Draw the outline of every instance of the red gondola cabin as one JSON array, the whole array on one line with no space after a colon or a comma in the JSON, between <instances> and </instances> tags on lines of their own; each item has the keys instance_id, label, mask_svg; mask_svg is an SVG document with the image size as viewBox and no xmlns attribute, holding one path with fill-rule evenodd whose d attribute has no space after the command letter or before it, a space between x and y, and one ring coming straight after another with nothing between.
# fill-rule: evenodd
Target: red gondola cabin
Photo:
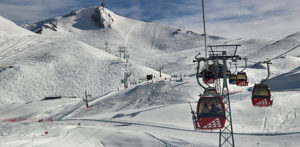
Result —
<instances>
[{"instance_id":1,"label":"red gondola cabin","mask_svg":"<svg viewBox=\"0 0 300 147\"><path fill-rule=\"evenodd\" d=\"M224 127L226 118L225 115L225 106L222 98L219 94L215 93L216 94L207 93L202 95L198 101L197 108L197 121L195 125L200 129L203 130L207 130L220 129Z\"/></svg>"},{"instance_id":2,"label":"red gondola cabin","mask_svg":"<svg viewBox=\"0 0 300 147\"><path fill-rule=\"evenodd\" d=\"M236 78L236 85L239 86L248 86L247 76L245 72L238 72Z\"/></svg>"},{"instance_id":3,"label":"red gondola cabin","mask_svg":"<svg viewBox=\"0 0 300 147\"><path fill-rule=\"evenodd\" d=\"M271 94L270 89L268 86L269 85L261 84L256 84L253 89L252 94L252 102L253 106L260 107L267 107L272 105L273 101L271 98Z\"/></svg>"}]
</instances>

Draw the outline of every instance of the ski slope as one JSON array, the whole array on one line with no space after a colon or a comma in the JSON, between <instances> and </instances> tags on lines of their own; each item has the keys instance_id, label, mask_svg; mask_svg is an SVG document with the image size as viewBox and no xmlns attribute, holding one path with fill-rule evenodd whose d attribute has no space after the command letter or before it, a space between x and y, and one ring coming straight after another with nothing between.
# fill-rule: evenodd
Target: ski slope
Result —
<instances>
[{"instance_id":1,"label":"ski slope","mask_svg":"<svg viewBox=\"0 0 300 147\"><path fill-rule=\"evenodd\" d=\"M144 22L123 17L107 9L99 9L104 20L103 25L99 25L91 17L98 8L92 7L74 11L67 15L55 17L38 23L23 25L23 27L36 32L42 27L41 34L35 34L15 25L8 20L1 18L0 23L6 25L19 33L13 34L1 31L0 37L0 146L35 146L39 147L52 146L163 146L199 146L208 147L218 146L219 131L194 131L189 104L195 109L199 96L202 92L195 79L196 66L192 61L197 53L204 51L201 34L184 29L153 23ZM250 86L244 87L229 86L232 110L233 127L236 146L250 147L257 146L262 147L300 146L297 140L300 136L299 97L299 72L300 60L298 55L299 49L296 49L283 56L272 60L269 84L274 98L274 106L267 108L261 108L253 107L251 103L251 91L254 84L266 77L267 73L265 65L251 62L246 70ZM231 39L210 35L208 40L210 44L243 44L238 53L242 56L247 56L250 61L258 62L278 55L299 44L300 37L298 32L279 40ZM130 57L128 63L118 56L118 48L126 45ZM129 88L125 89L121 82L125 71L132 71ZM89 107L87 109L83 98L86 90L90 94ZM155 76L153 81L147 82L143 81L148 73ZM157 70L160 65L164 67L162 77ZM62 96L58 99L42 100L46 97ZM240 60L237 71L242 70L244 63ZM105 52L105 41L109 42L109 51ZM183 79L171 77L171 75L182 75ZM232 65L231 71L235 70Z\"/></svg>"},{"instance_id":2,"label":"ski slope","mask_svg":"<svg viewBox=\"0 0 300 147\"><path fill-rule=\"evenodd\" d=\"M15 48L13 43L9 43L8 47L3 49L4 51L13 50L4 55L9 59L4 58L1 62L4 65L12 66L12 68L6 68L1 71L1 103L14 103L22 101L23 102L34 100L39 100L48 96L71 96L82 97L86 91L93 95L100 95L121 88L121 84L120 82L127 67L126 66L125 62L114 56L85 44L82 42L59 38L59 39L44 37L34 41L35 38L25 39L22 43L23 49ZM136 79L143 78L148 74L159 75L156 71L132 63L128 69L131 68L133 72L132 77Z\"/></svg>"}]
</instances>

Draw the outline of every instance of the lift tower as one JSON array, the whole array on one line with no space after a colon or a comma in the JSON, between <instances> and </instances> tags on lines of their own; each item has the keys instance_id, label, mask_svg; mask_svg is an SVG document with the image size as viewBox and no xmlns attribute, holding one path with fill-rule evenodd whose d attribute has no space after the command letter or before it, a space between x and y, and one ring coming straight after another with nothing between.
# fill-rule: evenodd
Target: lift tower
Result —
<instances>
[{"instance_id":1,"label":"lift tower","mask_svg":"<svg viewBox=\"0 0 300 147\"><path fill-rule=\"evenodd\" d=\"M212 46L207 46L211 49L211 53L213 53L209 55L209 59L212 60L222 60L223 62L223 71L219 71L222 72L223 72L223 78L222 95L225 106L225 112L226 120L224 128L220 130L219 135L219 147L226 146L230 146L234 147L235 146L234 141L233 129L232 125L232 121L231 110L229 93L227 79L228 79L227 70L227 61L230 60L240 60L242 59L240 56L236 55L237 48L242 45L210 45ZM213 48L222 48L225 47L235 47L235 49L233 55L227 55L227 52L225 51L221 51L222 54L216 54L213 50Z\"/></svg>"}]
</instances>

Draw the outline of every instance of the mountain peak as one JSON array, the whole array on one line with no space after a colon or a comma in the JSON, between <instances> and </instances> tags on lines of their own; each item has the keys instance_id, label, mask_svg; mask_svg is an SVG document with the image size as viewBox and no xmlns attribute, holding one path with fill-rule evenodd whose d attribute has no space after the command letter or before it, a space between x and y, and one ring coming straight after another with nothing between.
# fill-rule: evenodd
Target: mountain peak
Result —
<instances>
[{"instance_id":1,"label":"mountain peak","mask_svg":"<svg viewBox=\"0 0 300 147\"><path fill-rule=\"evenodd\" d=\"M58 31L59 27L68 25L72 25L69 27L74 27L81 30L93 30L107 28L112 28L112 24L114 23L114 19L112 13L114 12L112 12L107 9L103 7L88 7L90 8L85 8L73 11L70 13L63 16L54 17L49 19L32 24L26 24L21 26L36 33L42 33L46 30L54 31ZM57 23L59 22L64 22L62 23Z\"/></svg>"},{"instance_id":2,"label":"mountain peak","mask_svg":"<svg viewBox=\"0 0 300 147\"><path fill-rule=\"evenodd\" d=\"M97 8L96 8L94 13L93 13L91 17L100 27L101 28L111 28L111 26L114 21L114 20L110 14L111 13L108 13L104 7L99 7Z\"/></svg>"}]
</instances>

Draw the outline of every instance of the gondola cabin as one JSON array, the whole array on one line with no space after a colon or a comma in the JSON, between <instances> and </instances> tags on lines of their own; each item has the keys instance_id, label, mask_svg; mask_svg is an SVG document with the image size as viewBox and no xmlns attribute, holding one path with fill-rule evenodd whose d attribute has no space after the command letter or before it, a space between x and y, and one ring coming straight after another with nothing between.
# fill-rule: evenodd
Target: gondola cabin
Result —
<instances>
[{"instance_id":1,"label":"gondola cabin","mask_svg":"<svg viewBox=\"0 0 300 147\"><path fill-rule=\"evenodd\" d=\"M247 76L245 72L238 72L236 78L236 85L239 86L248 86Z\"/></svg>"},{"instance_id":2,"label":"gondola cabin","mask_svg":"<svg viewBox=\"0 0 300 147\"><path fill-rule=\"evenodd\" d=\"M223 65L221 64L218 65L220 66L215 68L218 68L215 70L219 71L216 73L214 72L214 76L216 76L214 78L218 79L223 78ZM209 65L208 71L209 69L209 71L215 71L214 65L213 67L213 65ZM228 78L231 73L231 71L229 70L226 71L227 76Z\"/></svg>"},{"instance_id":3,"label":"gondola cabin","mask_svg":"<svg viewBox=\"0 0 300 147\"><path fill-rule=\"evenodd\" d=\"M262 84L256 84L253 89L252 94L252 102L253 106L260 107L267 107L272 105L273 101L273 100L271 97L270 87L269 89L268 85Z\"/></svg>"},{"instance_id":4,"label":"gondola cabin","mask_svg":"<svg viewBox=\"0 0 300 147\"><path fill-rule=\"evenodd\" d=\"M208 84L214 84L215 80L215 75L213 71L209 70L208 70L204 72L203 73L203 81Z\"/></svg>"},{"instance_id":5,"label":"gondola cabin","mask_svg":"<svg viewBox=\"0 0 300 147\"><path fill-rule=\"evenodd\" d=\"M201 95L197 105L197 123L196 125L202 130L209 130L220 129L224 127L226 118L225 115L225 106L222 97L217 93L214 94L208 93Z\"/></svg>"},{"instance_id":6,"label":"gondola cabin","mask_svg":"<svg viewBox=\"0 0 300 147\"><path fill-rule=\"evenodd\" d=\"M231 74L229 77L229 84L236 84L236 80L237 76L236 74Z\"/></svg>"}]
</instances>

